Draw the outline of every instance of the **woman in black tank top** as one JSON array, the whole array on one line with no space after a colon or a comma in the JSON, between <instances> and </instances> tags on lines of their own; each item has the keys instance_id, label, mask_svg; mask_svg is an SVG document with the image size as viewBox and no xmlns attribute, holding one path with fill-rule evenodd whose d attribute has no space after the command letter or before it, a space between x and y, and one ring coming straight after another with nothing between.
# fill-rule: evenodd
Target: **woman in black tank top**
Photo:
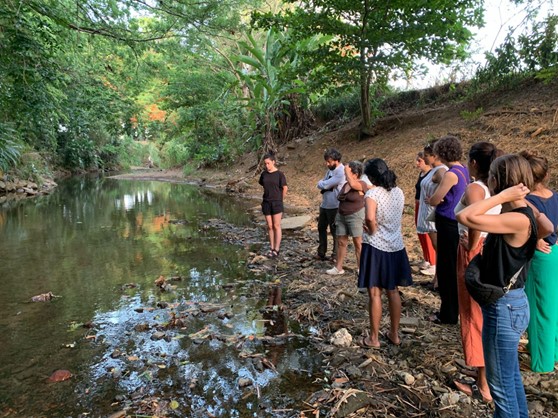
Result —
<instances>
[{"instance_id":1,"label":"woman in black tank top","mask_svg":"<svg viewBox=\"0 0 558 418\"><path fill-rule=\"evenodd\" d=\"M521 335L527 327L529 320L529 306L524 290L524 280L539 237L548 235L552 229L552 225L545 216L533 211L524 198L533 186L532 172L527 161L519 155L508 154L494 160L490 167L488 185L492 195L489 199L479 201L465 208L457 214L457 220L468 227L489 233L485 241L480 264L481 281L503 287L509 286L512 277L521 269L519 276L505 295L493 303L482 307L483 319L482 339L488 385L495 405L494 417L528 417L528 412L526 399L520 372L517 351ZM500 204L503 211L497 215L487 215L486 211Z\"/></svg>"}]
</instances>

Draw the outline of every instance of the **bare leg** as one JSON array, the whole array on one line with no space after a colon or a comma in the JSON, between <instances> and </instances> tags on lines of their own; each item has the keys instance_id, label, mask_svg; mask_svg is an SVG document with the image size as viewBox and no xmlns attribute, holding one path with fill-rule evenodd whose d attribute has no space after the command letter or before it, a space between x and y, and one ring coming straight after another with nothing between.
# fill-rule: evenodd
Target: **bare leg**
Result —
<instances>
[{"instance_id":1,"label":"bare leg","mask_svg":"<svg viewBox=\"0 0 558 418\"><path fill-rule=\"evenodd\" d=\"M282 238L282 232L281 225L282 213L278 213L280 214L276 214L272 215L272 222L273 232L274 238L272 247L275 251L279 252L280 247Z\"/></svg>"},{"instance_id":2,"label":"bare leg","mask_svg":"<svg viewBox=\"0 0 558 418\"><path fill-rule=\"evenodd\" d=\"M486 375L486 371L485 367L478 367L477 384L480 392L483 397L485 401L491 401L492 399L487 381Z\"/></svg>"},{"instance_id":3,"label":"bare leg","mask_svg":"<svg viewBox=\"0 0 558 418\"><path fill-rule=\"evenodd\" d=\"M368 305L370 324L370 335L369 339L364 341L365 345L376 347L380 347L379 336L379 329L382 313L381 289L377 287L367 288L369 297L369 307Z\"/></svg>"},{"instance_id":4,"label":"bare leg","mask_svg":"<svg viewBox=\"0 0 558 418\"><path fill-rule=\"evenodd\" d=\"M360 236L358 237L353 237L353 243L355 248L355 252L357 265L357 269L361 268L360 267L360 257L362 245L362 237Z\"/></svg>"},{"instance_id":5,"label":"bare leg","mask_svg":"<svg viewBox=\"0 0 558 418\"><path fill-rule=\"evenodd\" d=\"M348 236L344 235L345 236L337 236L337 241L338 245L337 252L337 260L336 267L338 270L342 270L343 266L344 259L346 255L347 249L348 240Z\"/></svg>"},{"instance_id":6,"label":"bare leg","mask_svg":"<svg viewBox=\"0 0 558 418\"><path fill-rule=\"evenodd\" d=\"M430 238L435 251L436 251L437 254L437 232L429 232L428 234ZM432 281L433 288L436 289L438 288L438 282L437 275L435 274Z\"/></svg>"},{"instance_id":7,"label":"bare leg","mask_svg":"<svg viewBox=\"0 0 558 418\"><path fill-rule=\"evenodd\" d=\"M392 343L397 345L400 344L400 339L398 334L401 315L401 301L398 289L396 288L393 290L386 290L386 292L388 299L390 319L390 331L388 337Z\"/></svg>"},{"instance_id":8,"label":"bare leg","mask_svg":"<svg viewBox=\"0 0 558 418\"><path fill-rule=\"evenodd\" d=\"M437 251L437 232L428 232L428 234L431 240L433 246L436 251Z\"/></svg>"},{"instance_id":9,"label":"bare leg","mask_svg":"<svg viewBox=\"0 0 558 418\"><path fill-rule=\"evenodd\" d=\"M273 220L271 215L265 215L265 217L267 228L268 235L271 249L273 250L274 248L275 240L273 224Z\"/></svg>"}]
</instances>

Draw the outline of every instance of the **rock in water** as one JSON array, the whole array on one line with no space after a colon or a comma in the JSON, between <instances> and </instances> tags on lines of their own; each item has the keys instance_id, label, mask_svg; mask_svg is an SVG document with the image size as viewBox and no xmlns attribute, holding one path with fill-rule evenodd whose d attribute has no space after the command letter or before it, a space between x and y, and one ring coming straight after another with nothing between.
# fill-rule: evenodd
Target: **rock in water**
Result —
<instances>
[{"instance_id":1,"label":"rock in water","mask_svg":"<svg viewBox=\"0 0 558 418\"><path fill-rule=\"evenodd\" d=\"M56 371L52 373L48 380L50 382L59 382L67 380L71 378L72 377L72 373L70 371L66 370L56 370Z\"/></svg>"},{"instance_id":2,"label":"rock in water","mask_svg":"<svg viewBox=\"0 0 558 418\"><path fill-rule=\"evenodd\" d=\"M52 300L56 296L51 292L47 292L49 293L46 293L34 296L30 299L34 302L43 302Z\"/></svg>"}]
</instances>

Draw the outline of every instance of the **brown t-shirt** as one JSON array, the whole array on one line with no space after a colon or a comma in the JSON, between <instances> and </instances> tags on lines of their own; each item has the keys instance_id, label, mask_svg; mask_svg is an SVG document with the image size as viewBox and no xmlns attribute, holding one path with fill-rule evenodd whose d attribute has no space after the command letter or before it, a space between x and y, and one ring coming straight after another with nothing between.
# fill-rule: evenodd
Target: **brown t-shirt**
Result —
<instances>
[{"instance_id":1,"label":"brown t-shirt","mask_svg":"<svg viewBox=\"0 0 558 418\"><path fill-rule=\"evenodd\" d=\"M351 188L349 183L347 182L342 188L338 196L338 200L340 201L338 212L342 215L348 215L353 214L364 208L364 192L355 190ZM367 189L367 186L365 182L359 180L363 187L363 191Z\"/></svg>"}]
</instances>

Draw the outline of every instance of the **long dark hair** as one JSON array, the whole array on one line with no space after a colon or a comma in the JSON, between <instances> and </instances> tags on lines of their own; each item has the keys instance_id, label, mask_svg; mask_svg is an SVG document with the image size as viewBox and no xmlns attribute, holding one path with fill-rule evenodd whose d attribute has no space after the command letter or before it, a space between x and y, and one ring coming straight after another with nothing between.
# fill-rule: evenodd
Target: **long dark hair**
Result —
<instances>
[{"instance_id":1,"label":"long dark hair","mask_svg":"<svg viewBox=\"0 0 558 418\"><path fill-rule=\"evenodd\" d=\"M476 179L481 181L485 184L487 183L490 166L493 160L504 154L494 144L487 142L479 142L472 145L469 152L469 161L475 161L477 165L477 177Z\"/></svg>"},{"instance_id":2,"label":"long dark hair","mask_svg":"<svg viewBox=\"0 0 558 418\"><path fill-rule=\"evenodd\" d=\"M389 169L385 161L379 158L369 159L365 164L364 172L370 180L372 184L383 188L389 191L393 188L397 187L396 182L397 178L394 172Z\"/></svg>"}]
</instances>

